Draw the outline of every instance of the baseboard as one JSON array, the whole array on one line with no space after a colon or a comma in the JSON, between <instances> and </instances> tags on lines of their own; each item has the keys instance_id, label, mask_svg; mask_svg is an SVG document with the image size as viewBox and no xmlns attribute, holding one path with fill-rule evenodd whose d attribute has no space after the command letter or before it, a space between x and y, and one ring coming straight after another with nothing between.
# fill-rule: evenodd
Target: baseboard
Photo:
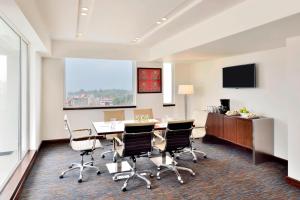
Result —
<instances>
[{"instance_id":1,"label":"baseboard","mask_svg":"<svg viewBox=\"0 0 300 200\"><path fill-rule=\"evenodd\" d=\"M42 141L42 145L41 146L52 144L56 144L69 143L70 141L70 139L68 138L63 138L61 139L56 139L48 140L44 140Z\"/></svg>"},{"instance_id":2,"label":"baseboard","mask_svg":"<svg viewBox=\"0 0 300 200\"><path fill-rule=\"evenodd\" d=\"M298 188L300 188L300 181L299 181L288 176L286 176L286 182L289 184Z\"/></svg>"}]
</instances>

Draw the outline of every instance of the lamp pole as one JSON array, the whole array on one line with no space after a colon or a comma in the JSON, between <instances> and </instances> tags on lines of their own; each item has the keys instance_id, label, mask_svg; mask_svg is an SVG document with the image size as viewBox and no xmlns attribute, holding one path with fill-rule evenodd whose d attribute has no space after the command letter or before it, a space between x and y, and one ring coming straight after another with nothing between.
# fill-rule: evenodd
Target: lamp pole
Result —
<instances>
[{"instance_id":1,"label":"lamp pole","mask_svg":"<svg viewBox=\"0 0 300 200\"><path fill-rule=\"evenodd\" d=\"M185 107L185 120L187 120L187 94L184 95Z\"/></svg>"}]
</instances>

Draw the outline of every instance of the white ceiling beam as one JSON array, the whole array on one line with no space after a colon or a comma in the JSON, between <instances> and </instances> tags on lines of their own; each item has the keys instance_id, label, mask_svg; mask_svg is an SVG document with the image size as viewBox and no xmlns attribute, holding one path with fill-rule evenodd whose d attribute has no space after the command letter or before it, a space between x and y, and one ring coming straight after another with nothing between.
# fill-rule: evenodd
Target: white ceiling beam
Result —
<instances>
[{"instance_id":1,"label":"white ceiling beam","mask_svg":"<svg viewBox=\"0 0 300 200\"><path fill-rule=\"evenodd\" d=\"M296 14L300 12L300 0L287 0L283 1L265 0L264 1L258 0L249 0L237 5L205 21L195 25L153 46L150 50L150 60L155 60L170 55L203 45L238 33L255 28L256 27Z\"/></svg>"}]
</instances>

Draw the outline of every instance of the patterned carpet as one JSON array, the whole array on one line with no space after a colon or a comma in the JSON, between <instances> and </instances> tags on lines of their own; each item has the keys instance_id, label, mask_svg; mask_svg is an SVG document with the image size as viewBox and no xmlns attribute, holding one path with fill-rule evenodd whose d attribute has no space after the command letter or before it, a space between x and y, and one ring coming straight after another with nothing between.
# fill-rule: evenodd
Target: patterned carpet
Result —
<instances>
[{"instance_id":1,"label":"patterned carpet","mask_svg":"<svg viewBox=\"0 0 300 200\"><path fill-rule=\"evenodd\" d=\"M270 162L253 166L250 153L231 146L219 144L202 144L198 139L194 145L208 154L208 159L200 159L196 164L191 161L188 156L178 161L180 165L191 168L196 172L196 176L192 177L189 173L182 172L182 178L186 182L182 185L178 182L175 175L171 172L166 172L161 175L161 180L151 179L153 188L151 190L147 189L145 183L137 179L129 183L127 192L121 192L123 181L114 182L111 177L106 168L105 163L110 162L109 156L105 159L100 158L102 148L95 153L96 161L95 165L100 167L102 174L97 176L94 170L86 170L84 173L84 179L83 183L77 183L78 171L74 171L66 175L64 179L58 178L62 170L66 169L71 162L78 161L80 158L78 153L71 150L67 144L48 145L42 148L35 164L26 182L21 195L21 199L43 200L70 199L108 199L112 200L117 199L167 199L171 200L180 199L201 199L206 200L213 199L217 199L221 200L226 199L241 199L245 200L262 199L300 199L300 190L287 184L284 178L287 173L286 167L279 164ZM136 166L140 169L149 169L156 170L155 165L147 158L139 158ZM110 148L105 143L104 148Z\"/></svg>"}]
</instances>

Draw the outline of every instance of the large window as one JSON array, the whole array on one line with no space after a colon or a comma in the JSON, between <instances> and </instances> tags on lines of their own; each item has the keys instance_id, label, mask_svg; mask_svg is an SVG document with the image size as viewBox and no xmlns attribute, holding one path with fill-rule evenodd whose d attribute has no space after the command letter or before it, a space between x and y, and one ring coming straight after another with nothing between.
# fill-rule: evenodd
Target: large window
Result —
<instances>
[{"instance_id":1,"label":"large window","mask_svg":"<svg viewBox=\"0 0 300 200\"><path fill-rule=\"evenodd\" d=\"M28 104L27 100L28 98L27 91L28 87L27 83L28 77L27 73L28 69L27 43L23 41L19 35L13 30L0 18L0 192L3 187L17 166L20 161L26 153L28 149L28 141L29 137L28 130Z\"/></svg>"},{"instance_id":2,"label":"large window","mask_svg":"<svg viewBox=\"0 0 300 200\"><path fill-rule=\"evenodd\" d=\"M134 62L125 60L111 60L91 59L69 58L65 58L65 93L64 108L70 108L108 107L131 106L135 105L135 90L134 77L135 67Z\"/></svg>"},{"instance_id":3,"label":"large window","mask_svg":"<svg viewBox=\"0 0 300 200\"><path fill-rule=\"evenodd\" d=\"M170 63L164 63L163 66L163 103L166 104L174 104L174 72L173 65Z\"/></svg>"}]
</instances>

